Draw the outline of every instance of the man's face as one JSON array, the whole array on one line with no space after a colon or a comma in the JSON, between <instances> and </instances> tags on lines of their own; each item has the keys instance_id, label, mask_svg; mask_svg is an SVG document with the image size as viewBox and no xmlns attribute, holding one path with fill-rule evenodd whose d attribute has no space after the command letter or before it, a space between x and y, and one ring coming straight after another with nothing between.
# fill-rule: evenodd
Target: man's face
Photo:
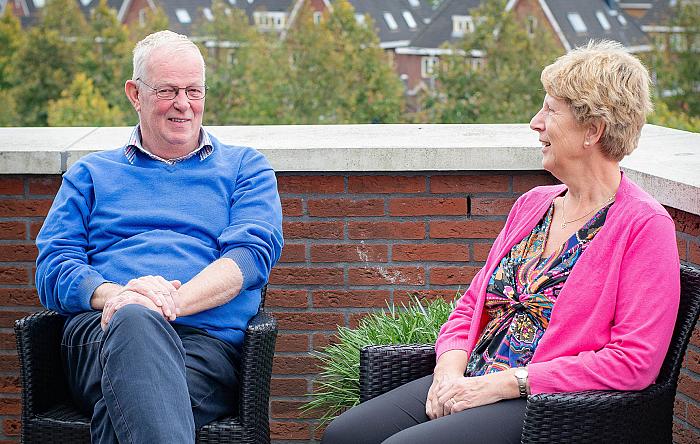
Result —
<instances>
[{"instance_id":1,"label":"man's face","mask_svg":"<svg viewBox=\"0 0 700 444\"><path fill-rule=\"evenodd\" d=\"M137 110L139 114L143 146L155 154L164 158L176 158L192 152L198 145L200 131L205 103L205 99L192 100L187 97L184 89L180 89L175 99L167 100L157 98L155 92L141 82L137 82L138 94ZM142 80L154 88L169 87L181 88L204 85L202 60L193 49L174 54L170 51L160 51L156 49L150 58L147 68L147 78Z\"/></svg>"}]
</instances>

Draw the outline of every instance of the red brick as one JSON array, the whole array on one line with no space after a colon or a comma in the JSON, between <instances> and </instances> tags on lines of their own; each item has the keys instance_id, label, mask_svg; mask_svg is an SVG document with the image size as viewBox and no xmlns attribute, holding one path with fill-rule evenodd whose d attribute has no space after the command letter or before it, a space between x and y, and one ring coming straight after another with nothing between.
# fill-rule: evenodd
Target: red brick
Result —
<instances>
[{"instance_id":1,"label":"red brick","mask_svg":"<svg viewBox=\"0 0 700 444\"><path fill-rule=\"evenodd\" d=\"M684 358L683 366L689 370L700 375L700 353L692 349L688 349Z\"/></svg>"},{"instance_id":2,"label":"red brick","mask_svg":"<svg viewBox=\"0 0 700 444\"><path fill-rule=\"evenodd\" d=\"M505 192L509 191L509 177L498 175L451 175L449 176L432 176L430 179L430 189L432 193L472 193L495 192Z\"/></svg>"},{"instance_id":3,"label":"red brick","mask_svg":"<svg viewBox=\"0 0 700 444\"><path fill-rule=\"evenodd\" d=\"M691 430L684 427L680 424L674 421L673 426L673 444L697 444L700 440L700 436Z\"/></svg>"},{"instance_id":4,"label":"red brick","mask_svg":"<svg viewBox=\"0 0 700 444\"><path fill-rule=\"evenodd\" d=\"M480 221L474 220L472 221L444 221L430 222L429 230L431 238L461 238L465 239L478 238L495 238L503 227L505 222L497 221Z\"/></svg>"},{"instance_id":5,"label":"red brick","mask_svg":"<svg viewBox=\"0 0 700 444\"><path fill-rule=\"evenodd\" d=\"M665 207L675 222L676 228L680 232L688 234L692 236L700 236L700 216L670 207Z\"/></svg>"},{"instance_id":6,"label":"red brick","mask_svg":"<svg viewBox=\"0 0 700 444\"><path fill-rule=\"evenodd\" d=\"M43 224L43 218L42 221L38 222L34 222L30 223L30 238L35 240Z\"/></svg>"},{"instance_id":7,"label":"red brick","mask_svg":"<svg viewBox=\"0 0 700 444\"><path fill-rule=\"evenodd\" d=\"M699 407L692 403L687 403L687 422L697 428L700 428L700 407Z\"/></svg>"},{"instance_id":8,"label":"red brick","mask_svg":"<svg viewBox=\"0 0 700 444\"><path fill-rule=\"evenodd\" d=\"M0 261L5 262L5 261L12 262L30 261L35 262L38 252L38 250L34 244L4 244L0 246Z\"/></svg>"},{"instance_id":9,"label":"red brick","mask_svg":"<svg viewBox=\"0 0 700 444\"><path fill-rule=\"evenodd\" d=\"M300 409L307 403L304 401L290 401L272 400L271 405L271 414L273 418L284 419L289 419L318 418L322 414L317 411L304 412Z\"/></svg>"},{"instance_id":10,"label":"red brick","mask_svg":"<svg viewBox=\"0 0 700 444\"><path fill-rule=\"evenodd\" d=\"M276 341L275 352L305 352L309 350L309 339L307 334L279 334Z\"/></svg>"},{"instance_id":11,"label":"red brick","mask_svg":"<svg viewBox=\"0 0 700 444\"><path fill-rule=\"evenodd\" d=\"M266 307L307 308L307 290L291 290L269 289L266 295Z\"/></svg>"},{"instance_id":12,"label":"red brick","mask_svg":"<svg viewBox=\"0 0 700 444\"><path fill-rule=\"evenodd\" d=\"M6 436L19 436L20 433L21 423L19 419L3 419L3 431Z\"/></svg>"},{"instance_id":13,"label":"red brick","mask_svg":"<svg viewBox=\"0 0 700 444\"><path fill-rule=\"evenodd\" d=\"M695 327L691 336L691 338L690 343L694 345L695 346L700 347L700 323L697 323Z\"/></svg>"},{"instance_id":14,"label":"red brick","mask_svg":"<svg viewBox=\"0 0 700 444\"><path fill-rule=\"evenodd\" d=\"M15 306L19 305L24 306L39 306L40 302L36 290L33 288L0 288L0 305L5 306Z\"/></svg>"},{"instance_id":15,"label":"red brick","mask_svg":"<svg viewBox=\"0 0 700 444\"><path fill-rule=\"evenodd\" d=\"M282 263L301 262L305 262L305 250L306 248L304 244L285 244L282 251L281 257L279 261Z\"/></svg>"},{"instance_id":16,"label":"red brick","mask_svg":"<svg viewBox=\"0 0 700 444\"><path fill-rule=\"evenodd\" d=\"M0 333L0 349L5 350L12 350L16 349L16 341L14 333Z\"/></svg>"},{"instance_id":17,"label":"red brick","mask_svg":"<svg viewBox=\"0 0 700 444\"><path fill-rule=\"evenodd\" d=\"M361 312L359 313L353 313L350 315L349 324L349 328L353 328L354 329L358 328L359 325L361 321L369 315L372 313L370 312Z\"/></svg>"},{"instance_id":18,"label":"red brick","mask_svg":"<svg viewBox=\"0 0 700 444\"><path fill-rule=\"evenodd\" d=\"M272 440L307 440L311 438L310 425L306 423L300 422L270 421L270 435Z\"/></svg>"},{"instance_id":19,"label":"red brick","mask_svg":"<svg viewBox=\"0 0 700 444\"><path fill-rule=\"evenodd\" d=\"M345 189L344 184L344 177L340 176L288 176L282 175L277 177L278 185L278 189L280 193L343 193Z\"/></svg>"},{"instance_id":20,"label":"red brick","mask_svg":"<svg viewBox=\"0 0 700 444\"><path fill-rule=\"evenodd\" d=\"M279 266L272 269L269 281L271 285L342 285L344 280L343 270L338 268L303 268L279 267Z\"/></svg>"},{"instance_id":21,"label":"red brick","mask_svg":"<svg viewBox=\"0 0 700 444\"><path fill-rule=\"evenodd\" d=\"M392 246L392 259L399 262L404 261L451 261L449 262L469 261L469 256L468 245L460 244L400 244Z\"/></svg>"},{"instance_id":22,"label":"red brick","mask_svg":"<svg viewBox=\"0 0 700 444\"><path fill-rule=\"evenodd\" d=\"M0 217L19 217L42 216L46 216L53 200L26 199L12 199L10 200L0 200Z\"/></svg>"},{"instance_id":23,"label":"red brick","mask_svg":"<svg viewBox=\"0 0 700 444\"><path fill-rule=\"evenodd\" d=\"M319 371L320 360L318 358L311 356L285 356L275 355L273 358L273 375L279 375L288 374L292 375L303 374L317 374Z\"/></svg>"},{"instance_id":24,"label":"red brick","mask_svg":"<svg viewBox=\"0 0 700 444\"><path fill-rule=\"evenodd\" d=\"M492 242L486 243L472 243L473 253L472 260L477 261L486 261L488 255L492 246Z\"/></svg>"},{"instance_id":25,"label":"red brick","mask_svg":"<svg viewBox=\"0 0 700 444\"><path fill-rule=\"evenodd\" d=\"M287 239L341 239L343 236L343 222L337 222L283 222L283 227L284 237Z\"/></svg>"},{"instance_id":26,"label":"red brick","mask_svg":"<svg viewBox=\"0 0 700 444\"><path fill-rule=\"evenodd\" d=\"M24 268L12 267L0 267L0 284L29 284L29 275L28 270Z\"/></svg>"},{"instance_id":27,"label":"red brick","mask_svg":"<svg viewBox=\"0 0 700 444\"><path fill-rule=\"evenodd\" d=\"M348 180L348 190L352 193L420 193L426 191L426 178L423 176L406 176L383 175L379 176L350 176Z\"/></svg>"},{"instance_id":28,"label":"red brick","mask_svg":"<svg viewBox=\"0 0 700 444\"><path fill-rule=\"evenodd\" d=\"M18 357L14 351L10 351L10 354L6 353L8 351L4 351L5 353L0 354L0 372L9 372L18 373L19 369L19 362Z\"/></svg>"},{"instance_id":29,"label":"red brick","mask_svg":"<svg viewBox=\"0 0 700 444\"><path fill-rule=\"evenodd\" d=\"M26 239L27 232L26 223L24 222L0 222L0 239L7 240L13 240Z\"/></svg>"},{"instance_id":30,"label":"red brick","mask_svg":"<svg viewBox=\"0 0 700 444\"><path fill-rule=\"evenodd\" d=\"M436 267L431 269L430 274L430 284L437 285L460 285L466 288L480 268L471 266L466 266L462 267Z\"/></svg>"},{"instance_id":31,"label":"red brick","mask_svg":"<svg viewBox=\"0 0 700 444\"><path fill-rule=\"evenodd\" d=\"M425 300L430 301L438 299L442 299L448 302L452 302L457 296L457 291L450 289L444 290L398 290L394 292L394 304L396 307L407 306L414 303L417 297L421 302Z\"/></svg>"},{"instance_id":32,"label":"red brick","mask_svg":"<svg viewBox=\"0 0 700 444\"><path fill-rule=\"evenodd\" d=\"M288 217L303 216L303 207L302 200L297 198L288 198L286 199L281 199L282 211L283 216Z\"/></svg>"},{"instance_id":33,"label":"red brick","mask_svg":"<svg viewBox=\"0 0 700 444\"><path fill-rule=\"evenodd\" d=\"M346 199L322 199L318 200L308 200L308 212L309 216L318 217L337 217L360 216L382 216L385 214L384 209L384 199L378 199L356 200Z\"/></svg>"},{"instance_id":34,"label":"red brick","mask_svg":"<svg viewBox=\"0 0 700 444\"><path fill-rule=\"evenodd\" d=\"M21 404L19 398L0 398L0 415L19 415L21 412Z\"/></svg>"},{"instance_id":35,"label":"red brick","mask_svg":"<svg viewBox=\"0 0 700 444\"><path fill-rule=\"evenodd\" d=\"M421 222L348 222L348 237L351 239L425 239L425 224Z\"/></svg>"},{"instance_id":36,"label":"red brick","mask_svg":"<svg viewBox=\"0 0 700 444\"><path fill-rule=\"evenodd\" d=\"M689 375L690 374L681 373L679 379L678 387L677 391L684 394L689 397L698 401L700 401L700 378Z\"/></svg>"},{"instance_id":37,"label":"red brick","mask_svg":"<svg viewBox=\"0 0 700 444\"><path fill-rule=\"evenodd\" d=\"M398 285L425 285L425 270L421 267L364 267L362 268L352 268L349 270L348 279L350 285L383 285L387 284Z\"/></svg>"},{"instance_id":38,"label":"red brick","mask_svg":"<svg viewBox=\"0 0 700 444\"><path fill-rule=\"evenodd\" d=\"M17 376L2 376L0 379L0 392L5 393L21 393L21 387L20 378Z\"/></svg>"},{"instance_id":39,"label":"red brick","mask_svg":"<svg viewBox=\"0 0 700 444\"><path fill-rule=\"evenodd\" d=\"M271 396L304 396L307 392L307 388L308 384L306 380L301 378L271 378Z\"/></svg>"},{"instance_id":40,"label":"red brick","mask_svg":"<svg viewBox=\"0 0 700 444\"><path fill-rule=\"evenodd\" d=\"M20 178L6 178L0 178L0 195L20 195L24 193L24 181Z\"/></svg>"},{"instance_id":41,"label":"red brick","mask_svg":"<svg viewBox=\"0 0 700 444\"><path fill-rule=\"evenodd\" d=\"M371 244L357 243L355 244L317 244L311 246L311 262L386 262L388 257L388 246Z\"/></svg>"},{"instance_id":42,"label":"red brick","mask_svg":"<svg viewBox=\"0 0 700 444\"><path fill-rule=\"evenodd\" d=\"M338 343L338 339L336 334L327 334L317 333L312 336L312 349L315 351L320 351L324 349L330 345Z\"/></svg>"},{"instance_id":43,"label":"red brick","mask_svg":"<svg viewBox=\"0 0 700 444\"><path fill-rule=\"evenodd\" d=\"M7 328L13 328L15 320L22 318L32 313L28 311L8 311L2 310L0 313L0 327Z\"/></svg>"},{"instance_id":44,"label":"red brick","mask_svg":"<svg viewBox=\"0 0 700 444\"><path fill-rule=\"evenodd\" d=\"M530 174L526 175L513 175L513 192L519 193L523 193L537 186L548 185L559 183L551 174Z\"/></svg>"},{"instance_id":45,"label":"red brick","mask_svg":"<svg viewBox=\"0 0 700 444\"><path fill-rule=\"evenodd\" d=\"M312 294L314 307L330 308L345 307L386 307L387 303L390 299L390 292L387 290L355 290L347 291L339 290L335 291L329 290L327 291L314 291Z\"/></svg>"},{"instance_id":46,"label":"red brick","mask_svg":"<svg viewBox=\"0 0 700 444\"><path fill-rule=\"evenodd\" d=\"M674 415L685 421L687 417L687 402L677 397L674 400Z\"/></svg>"},{"instance_id":47,"label":"red brick","mask_svg":"<svg viewBox=\"0 0 700 444\"><path fill-rule=\"evenodd\" d=\"M688 260L688 243L685 239L677 238L677 246L679 254L680 261L684 261Z\"/></svg>"},{"instance_id":48,"label":"red brick","mask_svg":"<svg viewBox=\"0 0 700 444\"><path fill-rule=\"evenodd\" d=\"M34 195L55 195L60 187L61 183L61 176L53 176L55 177L31 178L29 180L29 194Z\"/></svg>"},{"instance_id":49,"label":"red brick","mask_svg":"<svg viewBox=\"0 0 700 444\"><path fill-rule=\"evenodd\" d=\"M338 325L344 325L344 317L342 313L321 313L299 312L275 312L274 315L278 322L279 329L282 330L335 330Z\"/></svg>"},{"instance_id":50,"label":"red brick","mask_svg":"<svg viewBox=\"0 0 700 444\"><path fill-rule=\"evenodd\" d=\"M472 198L471 203L471 215L484 215L488 216L493 215L506 215L508 214L516 199L512 198Z\"/></svg>"},{"instance_id":51,"label":"red brick","mask_svg":"<svg viewBox=\"0 0 700 444\"><path fill-rule=\"evenodd\" d=\"M467 212L467 198L402 198L400 199L391 199L389 203L389 214L392 216L418 216L445 215L466 216Z\"/></svg>"},{"instance_id":52,"label":"red brick","mask_svg":"<svg viewBox=\"0 0 700 444\"><path fill-rule=\"evenodd\" d=\"M689 245L689 249L688 260L693 263L700 266L700 244L696 242L690 242Z\"/></svg>"}]
</instances>

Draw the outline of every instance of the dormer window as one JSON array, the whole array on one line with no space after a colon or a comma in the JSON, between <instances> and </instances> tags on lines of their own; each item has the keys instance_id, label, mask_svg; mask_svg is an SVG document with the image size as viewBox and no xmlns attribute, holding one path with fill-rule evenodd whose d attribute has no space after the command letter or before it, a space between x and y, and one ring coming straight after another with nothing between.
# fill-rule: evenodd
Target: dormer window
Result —
<instances>
[{"instance_id":1,"label":"dormer window","mask_svg":"<svg viewBox=\"0 0 700 444\"><path fill-rule=\"evenodd\" d=\"M453 26L452 37L461 37L468 33L474 32L474 22L471 16L457 15L453 15L452 18Z\"/></svg>"},{"instance_id":2,"label":"dormer window","mask_svg":"<svg viewBox=\"0 0 700 444\"><path fill-rule=\"evenodd\" d=\"M253 12L254 24L263 30L281 30L285 28L287 16L286 13L282 12L258 11Z\"/></svg>"}]
</instances>

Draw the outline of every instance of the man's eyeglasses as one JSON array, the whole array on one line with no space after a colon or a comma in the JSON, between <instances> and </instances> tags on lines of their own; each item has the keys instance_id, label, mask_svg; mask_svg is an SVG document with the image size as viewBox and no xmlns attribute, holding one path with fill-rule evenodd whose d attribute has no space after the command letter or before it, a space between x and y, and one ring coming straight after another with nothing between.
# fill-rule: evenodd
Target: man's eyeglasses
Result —
<instances>
[{"instance_id":1,"label":"man's eyeglasses","mask_svg":"<svg viewBox=\"0 0 700 444\"><path fill-rule=\"evenodd\" d=\"M175 99L179 93L180 90L185 90L185 95L191 100L200 100L204 98L206 93L206 86L190 86L182 88L171 86L164 86L156 88L144 82L140 77L135 80L139 81L149 88L155 91L156 96L158 99L169 100Z\"/></svg>"}]
</instances>

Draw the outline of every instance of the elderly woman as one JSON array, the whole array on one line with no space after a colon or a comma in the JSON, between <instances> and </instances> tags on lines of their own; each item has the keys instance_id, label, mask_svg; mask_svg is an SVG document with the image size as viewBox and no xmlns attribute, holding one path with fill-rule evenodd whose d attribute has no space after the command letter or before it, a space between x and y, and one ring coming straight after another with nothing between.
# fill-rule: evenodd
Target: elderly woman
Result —
<instances>
[{"instance_id":1,"label":"elderly woman","mask_svg":"<svg viewBox=\"0 0 700 444\"><path fill-rule=\"evenodd\" d=\"M546 94L542 108L529 123L542 143L542 165L564 184L536 188L517 199L483 266L441 330L435 347L437 358L434 374L407 384L345 412L328 426L323 439L323 444L352 443L519 443L528 393L643 389L655 380L667 350L676 317L680 291L679 266L674 223L662 206L619 171L619 161L635 149L647 114L651 109L648 71L616 42L599 42L571 51L543 70L541 78Z\"/></svg>"}]
</instances>

